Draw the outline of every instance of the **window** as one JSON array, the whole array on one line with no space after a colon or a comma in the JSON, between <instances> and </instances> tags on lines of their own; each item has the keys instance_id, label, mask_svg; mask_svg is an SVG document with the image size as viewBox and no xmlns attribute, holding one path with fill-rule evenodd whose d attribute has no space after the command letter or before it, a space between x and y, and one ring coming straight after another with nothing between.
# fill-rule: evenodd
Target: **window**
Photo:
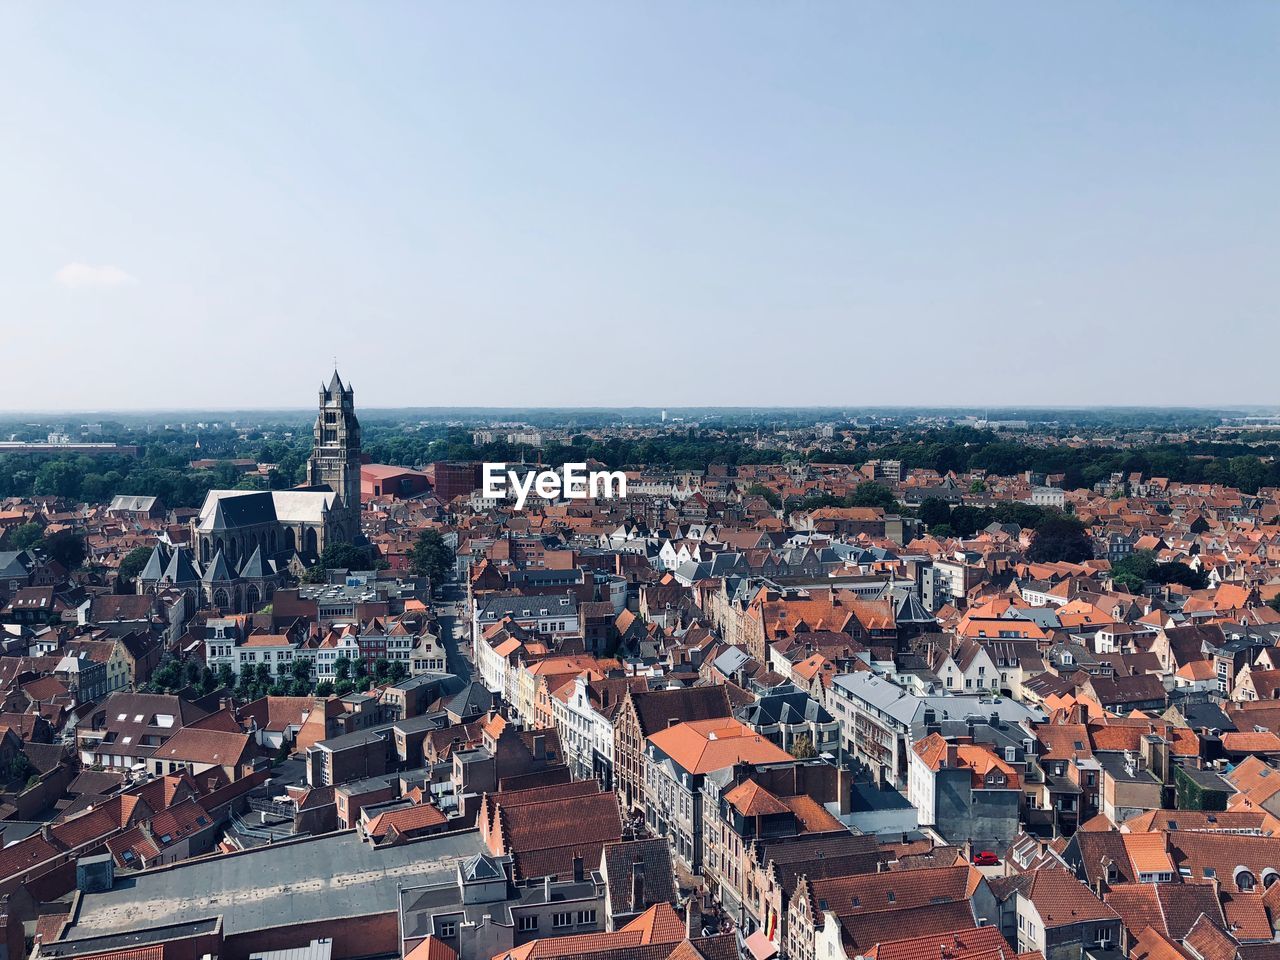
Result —
<instances>
[{"instance_id":1,"label":"window","mask_svg":"<svg viewBox=\"0 0 1280 960\"><path fill-rule=\"evenodd\" d=\"M597 914L594 908L589 910L578 910L577 919L579 925L591 924L595 925Z\"/></svg>"},{"instance_id":2,"label":"window","mask_svg":"<svg viewBox=\"0 0 1280 960\"><path fill-rule=\"evenodd\" d=\"M528 915L518 917L518 932L536 932L538 929L538 917L535 915Z\"/></svg>"},{"instance_id":3,"label":"window","mask_svg":"<svg viewBox=\"0 0 1280 960\"><path fill-rule=\"evenodd\" d=\"M553 914L553 928L564 928L572 925L572 915L568 912L561 912Z\"/></svg>"},{"instance_id":4,"label":"window","mask_svg":"<svg viewBox=\"0 0 1280 960\"><path fill-rule=\"evenodd\" d=\"M438 935L442 938L446 939L455 937L457 932L457 925L456 921L448 920L440 921Z\"/></svg>"}]
</instances>

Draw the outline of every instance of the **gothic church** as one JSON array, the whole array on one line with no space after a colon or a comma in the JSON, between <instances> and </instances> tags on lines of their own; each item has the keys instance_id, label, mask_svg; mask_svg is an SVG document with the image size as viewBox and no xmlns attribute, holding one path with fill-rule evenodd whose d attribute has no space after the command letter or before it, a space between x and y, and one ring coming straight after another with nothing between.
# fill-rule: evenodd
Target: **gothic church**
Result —
<instances>
[{"instance_id":1,"label":"gothic church","mask_svg":"<svg viewBox=\"0 0 1280 960\"><path fill-rule=\"evenodd\" d=\"M158 544L137 581L139 593L172 587L200 594L198 605L212 605L226 612L248 612L269 599L291 565L295 572L313 563L328 544L357 541L360 536L360 426L355 414L353 387L343 384L336 370L328 386L320 389L312 452L308 461L306 485L292 489L269 491L211 490L191 525L190 547Z\"/></svg>"}]
</instances>

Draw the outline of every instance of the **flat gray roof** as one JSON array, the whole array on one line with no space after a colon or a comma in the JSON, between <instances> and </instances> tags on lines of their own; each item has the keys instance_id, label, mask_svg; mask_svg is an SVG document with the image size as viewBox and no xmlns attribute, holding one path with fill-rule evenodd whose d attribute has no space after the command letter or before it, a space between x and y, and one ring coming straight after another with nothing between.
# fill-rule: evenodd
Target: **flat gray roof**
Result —
<instances>
[{"instance_id":1,"label":"flat gray roof","mask_svg":"<svg viewBox=\"0 0 1280 960\"><path fill-rule=\"evenodd\" d=\"M148 926L189 923L222 915L226 935L333 918L361 916L398 910L397 885L416 886L443 882L456 876L456 863L484 848L476 829L430 837L422 841L378 849L360 840L356 830L259 847L242 853L181 862L175 865L119 878L112 891L84 894L74 924L67 930L66 939L79 939L137 930L142 917Z\"/></svg>"}]
</instances>

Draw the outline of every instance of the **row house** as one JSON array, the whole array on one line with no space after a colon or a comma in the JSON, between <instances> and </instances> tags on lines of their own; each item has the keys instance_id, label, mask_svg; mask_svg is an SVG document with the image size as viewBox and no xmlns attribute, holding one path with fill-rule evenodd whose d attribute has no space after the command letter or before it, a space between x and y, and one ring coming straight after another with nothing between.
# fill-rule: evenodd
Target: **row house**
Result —
<instances>
[{"instance_id":1,"label":"row house","mask_svg":"<svg viewBox=\"0 0 1280 960\"><path fill-rule=\"evenodd\" d=\"M667 838L676 862L695 875L702 870L704 854L703 824L707 817L703 787L704 778L740 764L761 765L794 763L796 759L733 718L719 718L675 724L648 736L645 748L645 819L652 833Z\"/></svg>"},{"instance_id":2,"label":"row house","mask_svg":"<svg viewBox=\"0 0 1280 960\"><path fill-rule=\"evenodd\" d=\"M614 767L615 787L626 810L643 809L646 794L645 742L650 735L679 723L731 717L733 707L723 684L644 691L628 689L614 718Z\"/></svg>"},{"instance_id":3,"label":"row house","mask_svg":"<svg viewBox=\"0 0 1280 960\"><path fill-rule=\"evenodd\" d=\"M918 811L920 825L933 827L949 844L1002 853L1018 833L1022 798L1021 777L1013 766L988 745L975 742L969 737L944 738L937 732L915 743L910 759L907 797Z\"/></svg>"}]
</instances>

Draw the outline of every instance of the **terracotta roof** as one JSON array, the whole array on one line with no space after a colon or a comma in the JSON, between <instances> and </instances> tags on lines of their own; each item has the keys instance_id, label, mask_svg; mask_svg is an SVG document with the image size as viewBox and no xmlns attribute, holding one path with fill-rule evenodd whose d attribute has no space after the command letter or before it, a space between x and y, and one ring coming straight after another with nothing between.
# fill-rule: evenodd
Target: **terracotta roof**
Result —
<instances>
[{"instance_id":1,"label":"terracotta roof","mask_svg":"<svg viewBox=\"0 0 1280 960\"><path fill-rule=\"evenodd\" d=\"M1035 906L1047 929L1092 920L1101 920L1118 917L1117 913L1102 902L1082 883L1067 871L1053 868L1043 868L1033 873L1027 896Z\"/></svg>"},{"instance_id":2,"label":"terracotta roof","mask_svg":"<svg viewBox=\"0 0 1280 960\"><path fill-rule=\"evenodd\" d=\"M939 956L947 960L1003 960L1013 954L1012 949L997 927L987 926L975 928L964 928L931 935L884 941L866 951L863 955L873 960L939 960Z\"/></svg>"},{"instance_id":3,"label":"terracotta roof","mask_svg":"<svg viewBox=\"0 0 1280 960\"><path fill-rule=\"evenodd\" d=\"M369 820L364 829L367 835L376 839L384 836L393 829L398 833L403 834L419 831L445 824L447 820L444 814L432 805L423 803L382 813Z\"/></svg>"},{"instance_id":4,"label":"terracotta roof","mask_svg":"<svg viewBox=\"0 0 1280 960\"><path fill-rule=\"evenodd\" d=\"M789 808L770 792L752 780L746 780L723 795L724 799L740 813L744 816L763 816L787 813Z\"/></svg>"},{"instance_id":5,"label":"terracotta roof","mask_svg":"<svg viewBox=\"0 0 1280 960\"><path fill-rule=\"evenodd\" d=\"M726 717L678 724L650 735L647 740L685 771L694 775L720 770L740 762L755 764L795 762L792 756L736 719Z\"/></svg>"}]
</instances>

